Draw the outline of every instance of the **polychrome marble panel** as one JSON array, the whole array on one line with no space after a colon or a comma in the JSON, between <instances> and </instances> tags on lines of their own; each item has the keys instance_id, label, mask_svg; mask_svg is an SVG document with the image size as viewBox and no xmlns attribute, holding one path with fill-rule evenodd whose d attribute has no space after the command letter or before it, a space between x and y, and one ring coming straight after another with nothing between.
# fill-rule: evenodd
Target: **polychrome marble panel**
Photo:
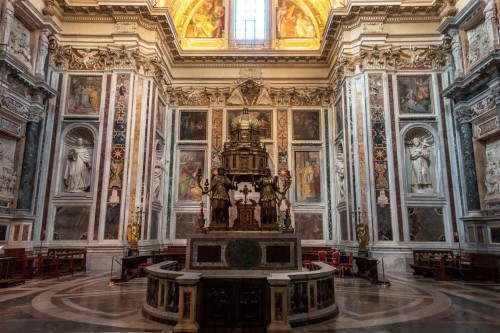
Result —
<instances>
[{"instance_id":1,"label":"polychrome marble panel","mask_svg":"<svg viewBox=\"0 0 500 333\"><path fill-rule=\"evenodd\" d=\"M86 240L87 236L90 208L89 206L61 206L56 208L54 223L53 240Z\"/></svg>"},{"instance_id":2,"label":"polychrome marble panel","mask_svg":"<svg viewBox=\"0 0 500 333\"><path fill-rule=\"evenodd\" d=\"M443 210L441 207L408 207L408 220L410 232L410 241L418 242L421 241L429 242L446 241L444 233Z\"/></svg>"},{"instance_id":3,"label":"polychrome marble panel","mask_svg":"<svg viewBox=\"0 0 500 333\"><path fill-rule=\"evenodd\" d=\"M317 213L295 213L294 216L295 229L297 234L301 235L301 239L319 240L323 239L323 214Z\"/></svg>"}]
</instances>

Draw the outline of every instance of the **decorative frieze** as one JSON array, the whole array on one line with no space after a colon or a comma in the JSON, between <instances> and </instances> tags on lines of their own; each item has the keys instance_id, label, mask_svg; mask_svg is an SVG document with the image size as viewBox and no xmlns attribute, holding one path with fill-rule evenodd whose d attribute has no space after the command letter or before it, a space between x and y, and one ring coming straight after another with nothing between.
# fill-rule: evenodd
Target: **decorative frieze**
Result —
<instances>
[{"instance_id":1,"label":"decorative frieze","mask_svg":"<svg viewBox=\"0 0 500 333\"><path fill-rule=\"evenodd\" d=\"M479 102L473 105L470 109L471 115L471 119L474 119L486 113L496 107L496 97L493 95L489 95L489 96L485 98Z\"/></svg>"},{"instance_id":2,"label":"decorative frieze","mask_svg":"<svg viewBox=\"0 0 500 333\"><path fill-rule=\"evenodd\" d=\"M9 120L2 117L0 117L0 130L11 134L17 137L20 137L21 133L21 125L13 122Z\"/></svg>"},{"instance_id":3,"label":"decorative frieze","mask_svg":"<svg viewBox=\"0 0 500 333\"><path fill-rule=\"evenodd\" d=\"M477 125L477 138L481 138L498 130L499 126L498 118L495 114L495 116L489 119L488 120Z\"/></svg>"},{"instance_id":4,"label":"decorative frieze","mask_svg":"<svg viewBox=\"0 0 500 333\"><path fill-rule=\"evenodd\" d=\"M119 22L115 24L115 29L117 33L128 33L132 34L133 33L137 33L137 29L138 25L136 22Z\"/></svg>"}]
</instances>

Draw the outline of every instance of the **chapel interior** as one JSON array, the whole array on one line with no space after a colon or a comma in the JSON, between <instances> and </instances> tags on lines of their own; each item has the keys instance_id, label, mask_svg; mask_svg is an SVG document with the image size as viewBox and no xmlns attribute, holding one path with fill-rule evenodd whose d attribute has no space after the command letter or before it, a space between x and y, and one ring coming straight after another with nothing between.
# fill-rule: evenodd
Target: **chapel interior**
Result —
<instances>
[{"instance_id":1,"label":"chapel interior","mask_svg":"<svg viewBox=\"0 0 500 333\"><path fill-rule=\"evenodd\" d=\"M0 317L3 332L485 332L499 332L500 292L500 0L0 0Z\"/></svg>"}]
</instances>

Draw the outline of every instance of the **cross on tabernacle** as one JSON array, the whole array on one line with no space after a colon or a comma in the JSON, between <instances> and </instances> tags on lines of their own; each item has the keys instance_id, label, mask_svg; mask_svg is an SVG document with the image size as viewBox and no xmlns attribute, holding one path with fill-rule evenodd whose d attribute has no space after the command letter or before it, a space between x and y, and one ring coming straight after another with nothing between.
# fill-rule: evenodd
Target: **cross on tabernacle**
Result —
<instances>
[{"instance_id":1,"label":"cross on tabernacle","mask_svg":"<svg viewBox=\"0 0 500 333\"><path fill-rule=\"evenodd\" d=\"M242 190L238 191L244 195L244 202L246 205L247 201L247 195L252 192L252 191L248 189L247 185L244 185L244 188Z\"/></svg>"}]
</instances>

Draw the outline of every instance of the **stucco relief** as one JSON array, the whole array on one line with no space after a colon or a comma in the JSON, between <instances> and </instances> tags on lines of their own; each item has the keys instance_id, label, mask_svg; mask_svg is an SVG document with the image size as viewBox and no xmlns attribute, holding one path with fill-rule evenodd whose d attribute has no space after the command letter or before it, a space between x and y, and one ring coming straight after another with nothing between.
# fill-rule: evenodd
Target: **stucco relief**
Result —
<instances>
[{"instance_id":1,"label":"stucco relief","mask_svg":"<svg viewBox=\"0 0 500 333\"><path fill-rule=\"evenodd\" d=\"M469 47L467 56L468 64L471 64L475 62L487 53L491 42L490 37L488 25L485 21L473 29L467 31L467 36Z\"/></svg>"},{"instance_id":2,"label":"stucco relief","mask_svg":"<svg viewBox=\"0 0 500 333\"><path fill-rule=\"evenodd\" d=\"M496 201L500 201L500 139L491 143L487 143L486 148L486 173L485 180L486 190L485 201L489 202Z\"/></svg>"},{"instance_id":3,"label":"stucco relief","mask_svg":"<svg viewBox=\"0 0 500 333\"><path fill-rule=\"evenodd\" d=\"M10 33L8 49L10 53L17 57L22 61L28 64L32 63L31 62L31 34L30 30L23 25L18 19L14 17L13 19Z\"/></svg>"},{"instance_id":4,"label":"stucco relief","mask_svg":"<svg viewBox=\"0 0 500 333\"><path fill-rule=\"evenodd\" d=\"M17 179L15 168L15 160L16 144L16 140L10 140L6 138L0 137L0 197L4 197L13 198Z\"/></svg>"},{"instance_id":5,"label":"stucco relief","mask_svg":"<svg viewBox=\"0 0 500 333\"><path fill-rule=\"evenodd\" d=\"M460 41L460 37L458 29L450 29L449 34L449 35L452 39L451 40L451 47L455 71L455 75L460 77L463 73L463 64L462 66L463 56L462 49Z\"/></svg>"}]
</instances>

